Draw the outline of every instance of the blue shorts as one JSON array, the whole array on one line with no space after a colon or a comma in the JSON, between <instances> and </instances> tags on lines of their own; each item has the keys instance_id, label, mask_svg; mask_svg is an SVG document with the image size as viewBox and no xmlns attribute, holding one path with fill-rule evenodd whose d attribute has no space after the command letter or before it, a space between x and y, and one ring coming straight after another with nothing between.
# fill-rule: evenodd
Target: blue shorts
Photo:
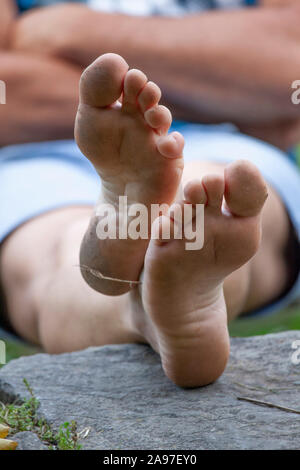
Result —
<instances>
[{"instance_id":1,"label":"blue shorts","mask_svg":"<svg viewBox=\"0 0 300 470\"><path fill-rule=\"evenodd\" d=\"M0 149L0 243L13 231L23 223L45 212L72 205L94 205L99 195L100 179L89 161L81 154L74 141L56 141L50 142L16 145ZM250 160L259 168L264 177L274 188L283 200L299 242L300 236L300 176L298 168L289 160L287 155L270 145L236 132L232 126L211 126L178 122L173 125L173 130L179 130L184 136L186 141L185 154L185 163L195 160L210 160L216 162L230 162L241 158ZM300 275L285 297L254 313L259 314L272 313L284 307L300 296Z\"/></svg>"}]
</instances>

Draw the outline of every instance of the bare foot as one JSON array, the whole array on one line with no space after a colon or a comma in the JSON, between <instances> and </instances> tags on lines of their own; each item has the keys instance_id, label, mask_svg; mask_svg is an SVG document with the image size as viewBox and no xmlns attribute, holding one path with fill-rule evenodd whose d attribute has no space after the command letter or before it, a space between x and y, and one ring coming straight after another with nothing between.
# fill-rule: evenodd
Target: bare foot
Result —
<instances>
[{"instance_id":1,"label":"bare foot","mask_svg":"<svg viewBox=\"0 0 300 470\"><path fill-rule=\"evenodd\" d=\"M102 190L99 204L109 203L118 208L119 196L127 196L128 204L141 203L150 208L150 204L173 203L182 174L183 165L182 152L184 143L182 135L176 132L168 134L172 118L168 109L158 104L161 94L160 89L152 82L148 82L147 78L141 71L133 69L128 71L128 66L124 59L115 54L105 54L89 66L82 75L80 87L80 101L75 128L76 141L84 155L91 161L101 178ZM94 216L82 244L81 255L81 264L99 271L105 276L134 281L138 280L143 265L145 253L150 240L114 239L99 240L96 236L96 227L100 217ZM90 286L105 294L116 295L126 292L130 289L129 283L118 283L100 279L83 269L83 275ZM122 104L118 101L122 96Z\"/></svg>"},{"instance_id":2,"label":"bare foot","mask_svg":"<svg viewBox=\"0 0 300 470\"><path fill-rule=\"evenodd\" d=\"M204 222L205 234L204 247L196 251L186 251L185 239L162 240L162 227L171 222L164 216L154 222L153 231L160 236L161 240L152 239L146 252L141 298L144 310L136 311L134 316L137 329L161 356L163 368L167 376L180 386L200 386L212 382L221 375L226 365L229 354L229 341L226 308L223 292L223 281L231 273L247 262L256 252L259 246L261 234L261 219L260 214L267 195L266 186L258 170L247 161L239 161L225 167L224 177L210 174L202 178L202 182L190 182L184 189L185 203L196 204L205 204L205 217ZM227 211L222 211L223 197L226 199ZM133 297L138 294L132 292Z\"/></svg>"}]
</instances>

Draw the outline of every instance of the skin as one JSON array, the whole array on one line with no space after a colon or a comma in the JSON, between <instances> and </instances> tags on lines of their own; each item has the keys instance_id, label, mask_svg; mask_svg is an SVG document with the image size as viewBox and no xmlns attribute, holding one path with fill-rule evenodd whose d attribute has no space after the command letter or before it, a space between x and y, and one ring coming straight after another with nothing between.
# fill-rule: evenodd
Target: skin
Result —
<instances>
[{"instance_id":1,"label":"skin","mask_svg":"<svg viewBox=\"0 0 300 470\"><path fill-rule=\"evenodd\" d=\"M60 352L78 349L91 345L131 342L147 342L160 354L165 373L176 384L185 387L201 386L217 379L226 367L229 351L227 321L251 307L256 308L279 294L286 283L283 252L287 241L288 221L280 201L271 188L269 201L262 212L267 190L259 171L249 163L241 161L227 167L200 162L194 162L186 167L183 174L184 200L190 203L204 203L206 207L205 217L206 241L203 249L192 253L184 249L184 240L151 240L146 251L138 243L133 247L130 264L117 245L111 254L125 270L134 261L135 251L145 257L142 286L122 295L109 297L89 288L102 290L87 278L85 283L76 268L79 245L92 213L90 208L71 208L46 214L31 221L15 232L4 243L1 252L1 274L12 325L23 337L40 344L49 352ZM107 173L118 173L119 158L115 130L108 124L113 110L115 125L121 126L123 138L135 135L135 141L140 143L140 159L148 159L152 154L152 165L146 171L154 177L149 186L144 187L143 197L153 198L153 187L159 189L162 183L156 176L156 167L162 168L166 159L175 167L182 148L179 141L165 147L170 119L168 112L161 115L157 103L159 93L152 103L153 113L143 112L137 106L134 96L138 94L146 103L153 94L147 84L141 85L142 72L134 71L128 72L130 79L124 79L124 61L117 56L109 55L100 59L101 73L99 77L99 63L93 64L81 82L81 105L77 130L82 148L97 148L98 135L105 132L106 150L99 155L91 152L90 157L105 182ZM101 100L104 105L122 91L123 81L125 90L122 108L101 108ZM132 179L135 162L125 148L122 157L127 172L122 177ZM160 123L162 140L152 140L157 132L150 126L145 129L141 124L142 119ZM112 200L112 195L119 186L117 176L109 192L103 192L103 201ZM222 214L220 205L224 196L231 214L230 219ZM257 282L264 288L268 279L269 289L263 290L263 296L253 288ZM275 239L268 227L279 221ZM94 252L94 260L105 258L105 247L102 253ZM276 271L279 276L271 280L265 273ZM152 229L160 233L159 218ZM83 249L90 249L90 241L84 240ZM244 194L245 181L249 190ZM173 195L175 189L169 186L169 190Z\"/></svg>"},{"instance_id":2,"label":"skin","mask_svg":"<svg viewBox=\"0 0 300 470\"><path fill-rule=\"evenodd\" d=\"M5 81L7 89L7 104L0 107L0 118L1 122L0 137L0 146L22 143L72 138L74 134L74 125L78 96L78 84L80 72L74 67L54 59L47 59L32 55L27 56L20 53L4 51L0 50L1 80Z\"/></svg>"},{"instance_id":3,"label":"skin","mask_svg":"<svg viewBox=\"0 0 300 470\"><path fill-rule=\"evenodd\" d=\"M93 12L81 5L62 4L53 7L34 10L16 19L13 14L13 0L4 0L4 14L0 20L0 36L5 38L2 42L2 50L9 49L10 60L2 55L0 42L1 73L9 87L11 97L18 96L18 101L9 100L10 112L6 109L5 121L8 127L0 135L0 145L26 141L35 141L71 137L77 98L75 91L75 74L79 80L80 71L102 52L109 50L122 54L132 65L142 68L163 90L165 104L169 106L176 118L208 122L232 121L244 132L285 149L299 141L299 107L292 105L290 98L290 87L298 72L298 28L299 6L298 1L282 2L281 9L270 0L265 3L267 8L257 8L250 11L214 12L177 19L128 17L124 15L113 15ZM27 77L32 68L17 64L21 55L13 55L13 51L26 52L27 60L32 61L35 80L29 81ZM18 103L27 96L31 97L26 107L31 112L22 117L23 108L16 111ZM173 53L173 38L177 37L181 34L180 48L176 48L176 59ZM64 101L60 114L54 112L52 102L58 107L63 95ZM132 48L130 33L134 29L139 39ZM49 95L49 89L51 94L50 99L43 102L43 111L41 115L41 95ZM19 96L22 92L19 85L22 80L27 84L26 94ZM183 67L189 59L190 65L189 73L182 74ZM164 48L155 39L159 37L163 39ZM45 65L49 69L48 78L43 72ZM14 119L16 115L21 117L16 127ZM210 30L218 31L219 35L211 36ZM52 57L48 65L44 64L47 56ZM228 68L228 50L231 60ZM145 50L147 50L147 63L145 63ZM16 73L19 80L14 80ZM68 86L72 81L74 87ZM206 38L203 44L202 35Z\"/></svg>"},{"instance_id":4,"label":"skin","mask_svg":"<svg viewBox=\"0 0 300 470\"><path fill-rule=\"evenodd\" d=\"M7 102L5 106L0 106L0 118L1 122L0 139L0 147L11 144L40 141L72 138L74 133L74 122L78 99L78 84L81 72L81 68L61 60L32 53L22 53L13 50L9 44L17 22L14 4L11 0L2 0L1 5L0 28L0 48L1 80L5 81L7 88Z\"/></svg>"},{"instance_id":5,"label":"skin","mask_svg":"<svg viewBox=\"0 0 300 470\"><path fill-rule=\"evenodd\" d=\"M299 108L291 103L291 83L298 77L299 63L299 31L298 27L300 7L298 2L288 2L278 8L271 2L266 2L266 7L232 11L216 11L192 15L182 18L140 17L94 12L81 5L61 5L27 14L18 21L10 45L17 50L59 57L85 67L101 53L111 51L120 54L134 67L140 68L161 86L165 102L171 109L176 118L205 122L233 122L244 131L274 143L283 148L294 143L299 137ZM73 34L79 24L81 34ZM176 54L174 54L174 38L176 38ZM134 29L135 35L130 34Z\"/></svg>"},{"instance_id":6,"label":"skin","mask_svg":"<svg viewBox=\"0 0 300 470\"><path fill-rule=\"evenodd\" d=\"M74 268L78 261L79 246L91 216L91 208L68 208L41 216L20 227L2 244L0 268L11 323L17 332L26 339L41 344L48 352L60 352L83 348L92 345L128 342L148 342L161 355L163 368L168 377L179 385L186 386L204 385L214 380L223 372L228 356L228 340L227 321L243 312L256 308L276 298L286 288L287 280L284 252L287 242L289 222L282 204L273 189L268 187L269 197L261 214L262 201L256 208L257 213L252 215L254 231L247 225L245 231L254 243L249 252L242 250L241 259L225 262L216 286L210 286L209 291L218 294L209 296L206 312L202 301L194 313L192 324L197 323L196 331L201 331L200 339L194 347L196 338L188 321L184 320L179 330L166 328L170 321L170 315L179 304L177 294L181 288L188 289L176 276L172 279L171 311L165 308L162 302L169 287L157 277L164 259L160 250L164 245L151 243L147 248L143 288L133 290L121 296L109 297L93 290L82 278L78 269ZM48 58L41 58L41 51L28 51L27 60L36 60L36 74L40 73L48 62L53 66L53 77L60 77L53 87L53 79L45 82L53 92L53 97L46 101L45 116L52 116L52 121L43 120L38 105L43 91L38 89L37 83L29 88L32 102L36 101L36 106L31 109L29 120L24 131L24 107L20 107L20 100L25 100L25 93L10 111L11 126L7 126L9 137L1 136L4 142L12 143L20 131L36 140L36 126L40 119L41 127L49 138L55 138L64 121L67 138L74 115L70 108L63 116L57 112L55 123L53 100L57 99L58 105L67 88L66 72L79 74L80 67L72 65L72 57L59 58L47 51ZM186 189L186 198L192 201L194 192L204 194L208 201L217 194L219 185L224 183L226 171L233 188L238 178L233 176L234 170L203 162L198 162L185 168L182 181L184 186L191 184L190 190ZM169 272L164 273L168 278L174 276L174 267L180 258L187 272L193 267L181 247L171 243L168 248L172 254L169 259ZM243 166L242 174L254 183L254 193L265 195L265 186L256 170ZM212 237L223 237L224 225L221 213L209 213L208 220L212 221ZM210 191L205 189L202 182L192 183L195 176L206 175L212 184ZM248 225L250 200L246 200L240 209ZM176 314L178 319L192 317L185 304ZM13 64L17 47L12 39L10 43L9 55ZM238 187L233 192L233 199L227 201L229 206L240 198L240 191ZM25 65L20 70L19 82L14 84L16 91L27 71ZM12 79L19 66L15 59L15 70L12 65L8 75ZM256 234L262 222L262 241L260 245ZM20 116L19 129L14 126L17 110ZM214 350L209 349L208 338L217 344ZM17 37L19 26L15 24L12 37ZM272 229L275 222L280 228L275 235ZM74 104L74 96L64 102ZM191 114L190 105L182 107L187 111ZM66 87L57 93L63 81ZM96 135L89 137L89 144L95 139ZM206 283L206 279L198 278L199 283ZM182 353L181 343L187 345ZM99 119L99 125L103 127L103 119ZM221 106L221 115L226 108ZM209 367L198 367L207 363ZM208 212L212 209L208 202ZM275 276L265 276L271 272ZM143 150L148 148L146 141ZM138 271L142 267L137 263ZM161 310L156 306L161 303ZM163 127L169 124L164 121ZM141 135L136 131L137 138Z\"/></svg>"},{"instance_id":7,"label":"skin","mask_svg":"<svg viewBox=\"0 0 300 470\"><path fill-rule=\"evenodd\" d=\"M80 102L75 127L75 136L80 149L90 160L98 171L102 181L101 203L113 204L118 211L119 196L127 196L129 205L140 202L146 206L150 214L151 204L173 203L182 176L183 164L182 151L184 143L183 138L179 133L166 134L171 124L171 115L167 108L158 104L161 93L156 84L149 82L143 73L134 69L128 72L128 64L116 55L108 54L94 62L82 75L80 89ZM81 264L91 266L106 275L136 281L139 277L149 240L104 240L100 243L93 238L100 218L95 214L86 235L81 256ZM130 290L129 284L117 285L102 281L100 290L96 285L97 290L109 295L118 295ZM122 83L124 79L124 93L121 113L117 104L106 109L104 104L113 103L120 98ZM105 91L105 96L97 83L111 83L111 89ZM139 92L138 103L144 115L139 112L136 105L136 97ZM150 237L151 220L149 216L148 225L148 237ZM156 131L149 133L149 128L155 126ZM118 258L114 257L114 252L118 252ZM126 259L131 259L131 263L125 263ZM112 147L112 138L116 144ZM90 280L91 276L83 272ZM94 129L90 126L94 121ZM99 136L96 141L95 134Z\"/></svg>"},{"instance_id":8,"label":"skin","mask_svg":"<svg viewBox=\"0 0 300 470\"><path fill-rule=\"evenodd\" d=\"M13 24L16 11L16 9L14 3L10 0L2 0L1 5L0 31L0 48L4 48L8 46L10 36L11 28Z\"/></svg>"}]
</instances>

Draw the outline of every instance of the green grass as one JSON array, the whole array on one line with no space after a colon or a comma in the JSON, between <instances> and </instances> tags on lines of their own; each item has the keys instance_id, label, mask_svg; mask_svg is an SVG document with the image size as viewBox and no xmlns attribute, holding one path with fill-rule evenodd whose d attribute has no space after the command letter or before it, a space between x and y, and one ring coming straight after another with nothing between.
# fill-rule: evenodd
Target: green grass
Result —
<instances>
[{"instance_id":1,"label":"green grass","mask_svg":"<svg viewBox=\"0 0 300 470\"><path fill-rule=\"evenodd\" d=\"M26 343L14 341L6 340L4 340L6 345L6 361L8 362L13 359L16 359L22 356L26 356L34 354L41 351L37 347L31 346L26 344Z\"/></svg>"},{"instance_id":2,"label":"green grass","mask_svg":"<svg viewBox=\"0 0 300 470\"><path fill-rule=\"evenodd\" d=\"M49 449L58 450L80 450L81 446L77 441L77 423L74 421L62 423L56 433L49 424L42 418L38 417L39 402L35 396L33 391L26 379L23 379L26 387L30 394L30 398L22 403L5 404L0 402L0 423L7 424L10 428L10 432L9 437L12 437L16 432L30 431L36 434L42 442L46 444ZM37 348L22 342L10 340L5 340L6 348L6 361L8 362L19 357L32 355L42 351Z\"/></svg>"},{"instance_id":3,"label":"green grass","mask_svg":"<svg viewBox=\"0 0 300 470\"><path fill-rule=\"evenodd\" d=\"M278 313L267 316L248 318L240 318L231 322L229 328L231 336L243 336L241 337L261 335L271 333L275 333L290 330L300 330L300 305L296 305Z\"/></svg>"},{"instance_id":4,"label":"green grass","mask_svg":"<svg viewBox=\"0 0 300 470\"><path fill-rule=\"evenodd\" d=\"M35 433L39 438L43 442L47 445L49 449L56 450L80 450L82 446L78 443L77 424L75 421L70 422L65 422L60 425L58 432L55 432L45 419L38 416L39 401L35 396L33 391L26 379L22 379L31 397L22 403L5 404L0 402L0 423L9 426L10 430L9 437L10 437L19 432L29 431Z\"/></svg>"},{"instance_id":5,"label":"green grass","mask_svg":"<svg viewBox=\"0 0 300 470\"><path fill-rule=\"evenodd\" d=\"M300 167L300 145L298 145L295 149L296 160L299 167Z\"/></svg>"}]
</instances>

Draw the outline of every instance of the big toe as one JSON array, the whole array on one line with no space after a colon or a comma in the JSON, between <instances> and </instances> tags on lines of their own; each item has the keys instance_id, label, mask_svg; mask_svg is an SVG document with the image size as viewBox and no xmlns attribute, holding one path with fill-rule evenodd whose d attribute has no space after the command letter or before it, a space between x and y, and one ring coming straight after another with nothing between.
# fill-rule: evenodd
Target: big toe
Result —
<instances>
[{"instance_id":1,"label":"big toe","mask_svg":"<svg viewBox=\"0 0 300 470\"><path fill-rule=\"evenodd\" d=\"M108 53L97 58L91 65L86 68L81 77L80 84L80 101L85 104L96 107L104 107L110 105L120 98L122 91L124 78L128 70L128 65L122 57L116 54Z\"/></svg>"},{"instance_id":2,"label":"big toe","mask_svg":"<svg viewBox=\"0 0 300 470\"><path fill-rule=\"evenodd\" d=\"M246 160L239 160L225 167L224 177L225 175L225 197L226 203L231 213L236 216L249 217L258 215L264 204L268 194L266 184L261 174L255 165Z\"/></svg>"}]
</instances>

